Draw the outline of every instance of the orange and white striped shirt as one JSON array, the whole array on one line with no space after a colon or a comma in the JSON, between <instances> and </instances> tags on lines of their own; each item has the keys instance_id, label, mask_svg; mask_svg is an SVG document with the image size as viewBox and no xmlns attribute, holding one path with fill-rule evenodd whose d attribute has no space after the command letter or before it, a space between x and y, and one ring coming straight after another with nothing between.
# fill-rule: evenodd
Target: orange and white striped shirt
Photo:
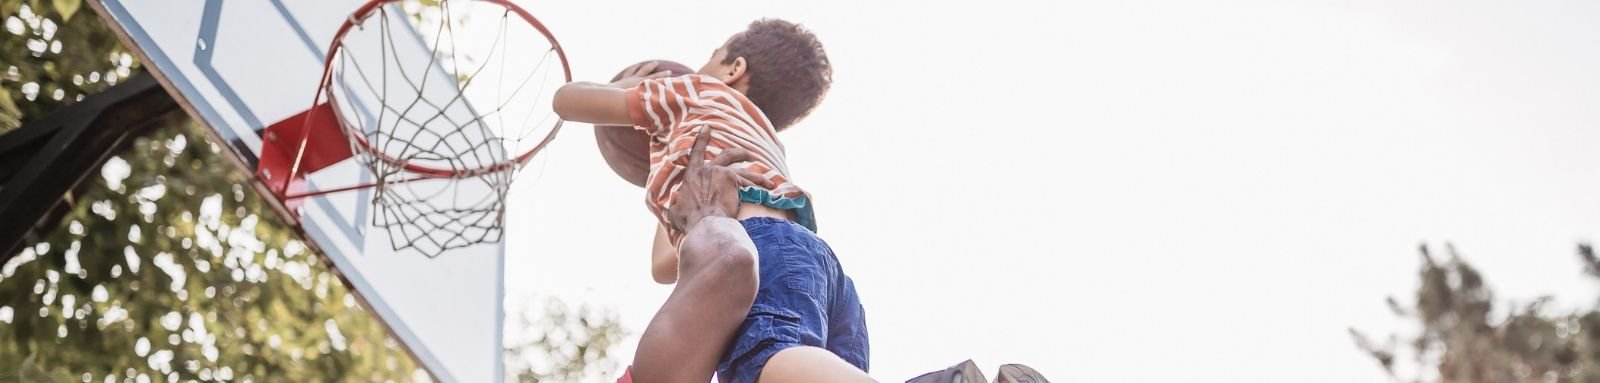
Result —
<instances>
[{"instance_id":1,"label":"orange and white striped shirt","mask_svg":"<svg viewBox=\"0 0 1600 383\"><path fill-rule=\"evenodd\" d=\"M815 232L814 216L808 195L789 179L784 149L776 137L776 131L762 111L741 93L713 77L692 74L684 76L649 80L628 91L627 106L635 127L650 134L651 168L646 182L647 206L667 229L672 242L676 246L683 234L675 230L667 219L666 211L675 202L688 162L688 156L699 134L711 134L706 151L707 159L716 158L724 149L736 147L749 151L760 161L737 163L730 167L763 175L763 181L740 190L741 200L784 210L794 210L797 223Z\"/></svg>"}]
</instances>

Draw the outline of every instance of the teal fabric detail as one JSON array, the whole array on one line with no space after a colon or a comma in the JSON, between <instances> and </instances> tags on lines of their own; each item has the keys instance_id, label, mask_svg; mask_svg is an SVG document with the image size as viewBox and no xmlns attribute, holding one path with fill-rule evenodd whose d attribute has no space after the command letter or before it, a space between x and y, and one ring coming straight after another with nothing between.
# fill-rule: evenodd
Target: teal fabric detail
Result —
<instances>
[{"instance_id":1,"label":"teal fabric detail","mask_svg":"<svg viewBox=\"0 0 1600 383\"><path fill-rule=\"evenodd\" d=\"M769 191L758 187L748 186L740 189L739 195L742 202L759 204L781 210L795 210L795 222L816 234L817 229L814 212L807 196L803 195L795 198L774 195Z\"/></svg>"}]
</instances>

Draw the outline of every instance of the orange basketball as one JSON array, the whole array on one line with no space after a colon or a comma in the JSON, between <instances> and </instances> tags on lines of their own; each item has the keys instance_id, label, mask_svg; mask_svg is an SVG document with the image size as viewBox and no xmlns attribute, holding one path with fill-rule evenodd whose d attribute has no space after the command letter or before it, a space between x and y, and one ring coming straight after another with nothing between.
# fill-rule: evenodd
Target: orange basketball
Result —
<instances>
[{"instance_id":1,"label":"orange basketball","mask_svg":"<svg viewBox=\"0 0 1600 383\"><path fill-rule=\"evenodd\" d=\"M625 180L637 186L644 187L649 170L649 147L650 137L642 131L629 126L595 125L596 141L603 158L615 173ZM665 60L655 60L658 64L658 71L663 70L668 71L673 77L696 72L683 64ZM623 73L619 73L612 81L620 79Z\"/></svg>"}]
</instances>

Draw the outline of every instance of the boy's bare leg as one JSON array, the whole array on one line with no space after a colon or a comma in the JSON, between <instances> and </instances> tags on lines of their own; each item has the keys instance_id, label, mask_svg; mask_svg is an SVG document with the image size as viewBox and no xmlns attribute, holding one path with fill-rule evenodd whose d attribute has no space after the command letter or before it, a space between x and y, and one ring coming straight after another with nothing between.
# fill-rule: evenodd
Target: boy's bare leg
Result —
<instances>
[{"instance_id":1,"label":"boy's bare leg","mask_svg":"<svg viewBox=\"0 0 1600 383\"><path fill-rule=\"evenodd\" d=\"M680 245L680 275L674 290L648 326L640 341L633 363L633 377L639 383L704 383L709 382L725 348L740 327L754 300L758 284L757 251L740 222L728 217L705 217L687 233Z\"/></svg>"},{"instance_id":2,"label":"boy's bare leg","mask_svg":"<svg viewBox=\"0 0 1600 383\"><path fill-rule=\"evenodd\" d=\"M800 346L785 349L775 354L766 362L759 376L758 383L840 382L876 382L866 373L830 352L822 348L807 346Z\"/></svg>"}]
</instances>

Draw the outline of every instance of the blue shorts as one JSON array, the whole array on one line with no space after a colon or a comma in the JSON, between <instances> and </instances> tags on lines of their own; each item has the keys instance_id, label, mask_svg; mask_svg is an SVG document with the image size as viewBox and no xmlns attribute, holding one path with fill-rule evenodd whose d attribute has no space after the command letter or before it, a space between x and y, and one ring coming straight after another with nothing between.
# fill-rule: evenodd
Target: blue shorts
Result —
<instances>
[{"instance_id":1,"label":"blue shorts","mask_svg":"<svg viewBox=\"0 0 1600 383\"><path fill-rule=\"evenodd\" d=\"M753 305L734 340L717 367L720 382L755 382L767 361L779 351L795 346L812 346L825 349L864 371L868 369L869 345L864 313L851 279L844 274L835 255L827 245L811 231L789 220L757 217L740 221L759 252L759 289Z\"/></svg>"}]
</instances>

